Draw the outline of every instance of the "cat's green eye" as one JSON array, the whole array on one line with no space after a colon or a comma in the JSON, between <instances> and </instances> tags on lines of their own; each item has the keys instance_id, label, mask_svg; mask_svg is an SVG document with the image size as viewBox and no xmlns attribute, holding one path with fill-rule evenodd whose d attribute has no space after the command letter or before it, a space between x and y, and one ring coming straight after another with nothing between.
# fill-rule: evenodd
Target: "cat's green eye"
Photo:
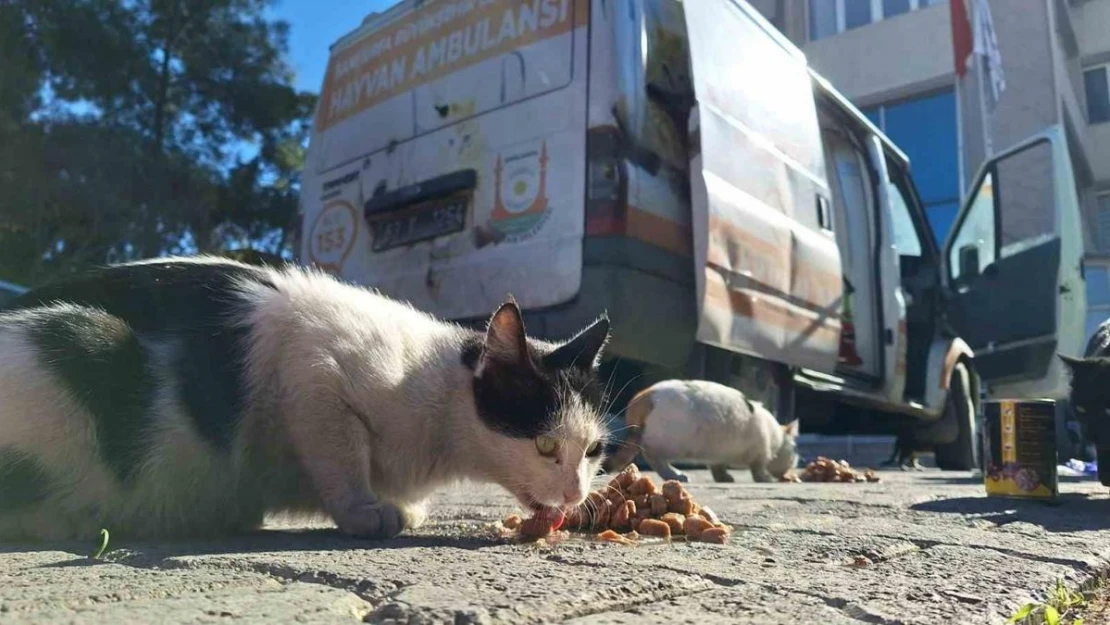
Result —
<instances>
[{"instance_id":1,"label":"cat's green eye","mask_svg":"<svg viewBox=\"0 0 1110 625\"><path fill-rule=\"evenodd\" d=\"M1085 408L1080 406L1075 406L1074 409L1077 413L1081 414L1085 414L1087 412Z\"/></svg>"},{"instance_id":2,"label":"cat's green eye","mask_svg":"<svg viewBox=\"0 0 1110 625\"><path fill-rule=\"evenodd\" d=\"M553 437L547 436L540 436L535 439L536 448L541 455L548 456L553 456L556 452L558 448L558 443Z\"/></svg>"},{"instance_id":3,"label":"cat's green eye","mask_svg":"<svg viewBox=\"0 0 1110 625\"><path fill-rule=\"evenodd\" d=\"M601 441L595 441L586 449L585 454L588 457L596 457L601 453L602 449L602 445Z\"/></svg>"}]
</instances>

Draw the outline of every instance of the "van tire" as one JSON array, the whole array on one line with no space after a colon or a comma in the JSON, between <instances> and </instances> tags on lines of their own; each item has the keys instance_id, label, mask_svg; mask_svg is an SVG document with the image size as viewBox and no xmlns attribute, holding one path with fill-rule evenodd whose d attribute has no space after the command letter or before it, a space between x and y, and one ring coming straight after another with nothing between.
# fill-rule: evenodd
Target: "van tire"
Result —
<instances>
[{"instance_id":1,"label":"van tire","mask_svg":"<svg viewBox=\"0 0 1110 625\"><path fill-rule=\"evenodd\" d=\"M965 362L957 362L951 374L949 384L949 391L946 403L944 419L954 418L958 428L958 434L955 440L950 443L936 445L935 458L938 467L943 470L955 470L966 471L974 469L978 466L977 443L979 439L976 432L975 401L971 393L971 374Z\"/></svg>"}]
</instances>

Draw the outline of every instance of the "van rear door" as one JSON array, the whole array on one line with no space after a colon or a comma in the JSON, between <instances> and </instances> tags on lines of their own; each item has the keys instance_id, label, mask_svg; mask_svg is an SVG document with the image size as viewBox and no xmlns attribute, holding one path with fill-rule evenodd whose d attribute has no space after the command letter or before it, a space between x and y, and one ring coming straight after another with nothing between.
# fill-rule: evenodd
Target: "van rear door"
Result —
<instances>
[{"instance_id":1,"label":"van rear door","mask_svg":"<svg viewBox=\"0 0 1110 625\"><path fill-rule=\"evenodd\" d=\"M576 296L580 285L584 228L587 40L589 0L461 0L430 2L407 0L383 14L369 16L361 28L333 46L312 136L302 189L304 220L302 258L355 282L371 286L449 319L485 316L509 293L526 309L560 304Z\"/></svg>"},{"instance_id":2,"label":"van rear door","mask_svg":"<svg viewBox=\"0 0 1110 625\"><path fill-rule=\"evenodd\" d=\"M832 230L831 205L814 96L804 56L753 8L740 0L702 0L684 3L697 101L691 125L694 154L691 163L692 214L699 307L698 342L828 373L837 368L843 286L840 255Z\"/></svg>"},{"instance_id":3,"label":"van rear door","mask_svg":"<svg viewBox=\"0 0 1110 625\"><path fill-rule=\"evenodd\" d=\"M999 154L983 166L944 247L948 321L974 351L976 370L990 386L990 395L1060 398L1067 396L1067 384L1057 352L1076 356L1082 349L1086 299L1081 266L1083 247L1078 197L1064 133L1057 126Z\"/></svg>"}]
</instances>

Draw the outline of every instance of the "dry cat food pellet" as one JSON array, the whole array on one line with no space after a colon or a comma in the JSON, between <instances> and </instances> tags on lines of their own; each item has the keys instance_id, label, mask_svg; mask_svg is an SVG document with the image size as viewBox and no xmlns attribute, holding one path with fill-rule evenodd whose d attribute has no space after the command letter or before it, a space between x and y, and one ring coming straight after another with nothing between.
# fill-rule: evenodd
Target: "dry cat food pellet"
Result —
<instances>
[{"instance_id":1,"label":"dry cat food pellet","mask_svg":"<svg viewBox=\"0 0 1110 625\"><path fill-rule=\"evenodd\" d=\"M652 494L650 501L651 501L650 508L652 516L656 517L660 517L668 511L668 506L666 498L661 494Z\"/></svg>"},{"instance_id":2,"label":"dry cat food pellet","mask_svg":"<svg viewBox=\"0 0 1110 625\"><path fill-rule=\"evenodd\" d=\"M687 537L696 540L700 538L704 531L714 527L713 523L701 516L695 515L686 518L684 522L684 532Z\"/></svg>"},{"instance_id":3,"label":"dry cat food pellet","mask_svg":"<svg viewBox=\"0 0 1110 625\"><path fill-rule=\"evenodd\" d=\"M611 529L609 529L596 535L596 538L601 541L608 542L612 542L629 545L634 544L634 540Z\"/></svg>"},{"instance_id":4,"label":"dry cat food pellet","mask_svg":"<svg viewBox=\"0 0 1110 625\"><path fill-rule=\"evenodd\" d=\"M563 515L555 509L538 509L534 517L522 520L518 515L511 515L502 523L506 530L526 539L546 538L564 524L569 530L591 532L595 540L625 544L636 544L641 536L715 543L725 543L732 529L722 524L713 510L698 505L682 483L670 479L658 487L649 476L641 475L635 465L630 465L603 487L590 493L583 504Z\"/></svg>"},{"instance_id":5,"label":"dry cat food pellet","mask_svg":"<svg viewBox=\"0 0 1110 625\"><path fill-rule=\"evenodd\" d=\"M703 531L699 537L699 541L720 544L724 544L726 541L728 536L728 532L725 528L719 527L712 527Z\"/></svg>"},{"instance_id":6,"label":"dry cat food pellet","mask_svg":"<svg viewBox=\"0 0 1110 625\"><path fill-rule=\"evenodd\" d=\"M631 495L635 496L656 494L657 488L649 476L642 476L633 483L628 489Z\"/></svg>"},{"instance_id":7,"label":"dry cat food pellet","mask_svg":"<svg viewBox=\"0 0 1110 625\"><path fill-rule=\"evenodd\" d=\"M684 526L685 520L684 516L674 513L666 513L659 519L661 520L670 526L672 534L680 534L684 533Z\"/></svg>"},{"instance_id":8,"label":"dry cat food pellet","mask_svg":"<svg viewBox=\"0 0 1110 625\"><path fill-rule=\"evenodd\" d=\"M610 524L611 528L622 531L626 531L632 529L632 522L635 515L635 504L631 501L625 501L624 504L616 508L612 513L610 519Z\"/></svg>"},{"instance_id":9,"label":"dry cat food pellet","mask_svg":"<svg viewBox=\"0 0 1110 625\"><path fill-rule=\"evenodd\" d=\"M671 526L662 520L648 518L642 521L639 526L638 533L648 536L655 536L665 538L670 538L671 534Z\"/></svg>"}]
</instances>

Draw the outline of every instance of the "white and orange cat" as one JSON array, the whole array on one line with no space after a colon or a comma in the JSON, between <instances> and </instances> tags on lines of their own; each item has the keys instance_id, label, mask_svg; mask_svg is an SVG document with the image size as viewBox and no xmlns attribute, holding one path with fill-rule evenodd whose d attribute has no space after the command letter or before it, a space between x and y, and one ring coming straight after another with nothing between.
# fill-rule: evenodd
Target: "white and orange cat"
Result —
<instances>
[{"instance_id":1,"label":"white and orange cat","mask_svg":"<svg viewBox=\"0 0 1110 625\"><path fill-rule=\"evenodd\" d=\"M749 401L741 391L717 383L699 380L669 380L655 384L639 393L630 401L626 414L627 436L610 458L605 461L605 471L612 472L627 466L641 450L649 465L665 480L687 481L687 477L670 463L677 460L692 460L708 463L716 482L734 481L727 469L731 466L748 467L756 482L769 482L781 477L797 464L796 444L797 420L782 426L762 404Z\"/></svg>"},{"instance_id":2,"label":"white and orange cat","mask_svg":"<svg viewBox=\"0 0 1110 625\"><path fill-rule=\"evenodd\" d=\"M378 294L301 267L263 268L224 260L178 258L104 268L26 293L0 315L0 538L89 539L106 527L116 536L143 538L216 534L256 529L268 512L326 512L346 534L382 539L419 525L425 517L425 501L435 489L465 479L497 483L534 511L568 509L582 502L601 461L606 437L596 370L610 327L604 316L564 344L528 339L518 305L509 300L494 313L484 334L444 322Z\"/></svg>"}]
</instances>

